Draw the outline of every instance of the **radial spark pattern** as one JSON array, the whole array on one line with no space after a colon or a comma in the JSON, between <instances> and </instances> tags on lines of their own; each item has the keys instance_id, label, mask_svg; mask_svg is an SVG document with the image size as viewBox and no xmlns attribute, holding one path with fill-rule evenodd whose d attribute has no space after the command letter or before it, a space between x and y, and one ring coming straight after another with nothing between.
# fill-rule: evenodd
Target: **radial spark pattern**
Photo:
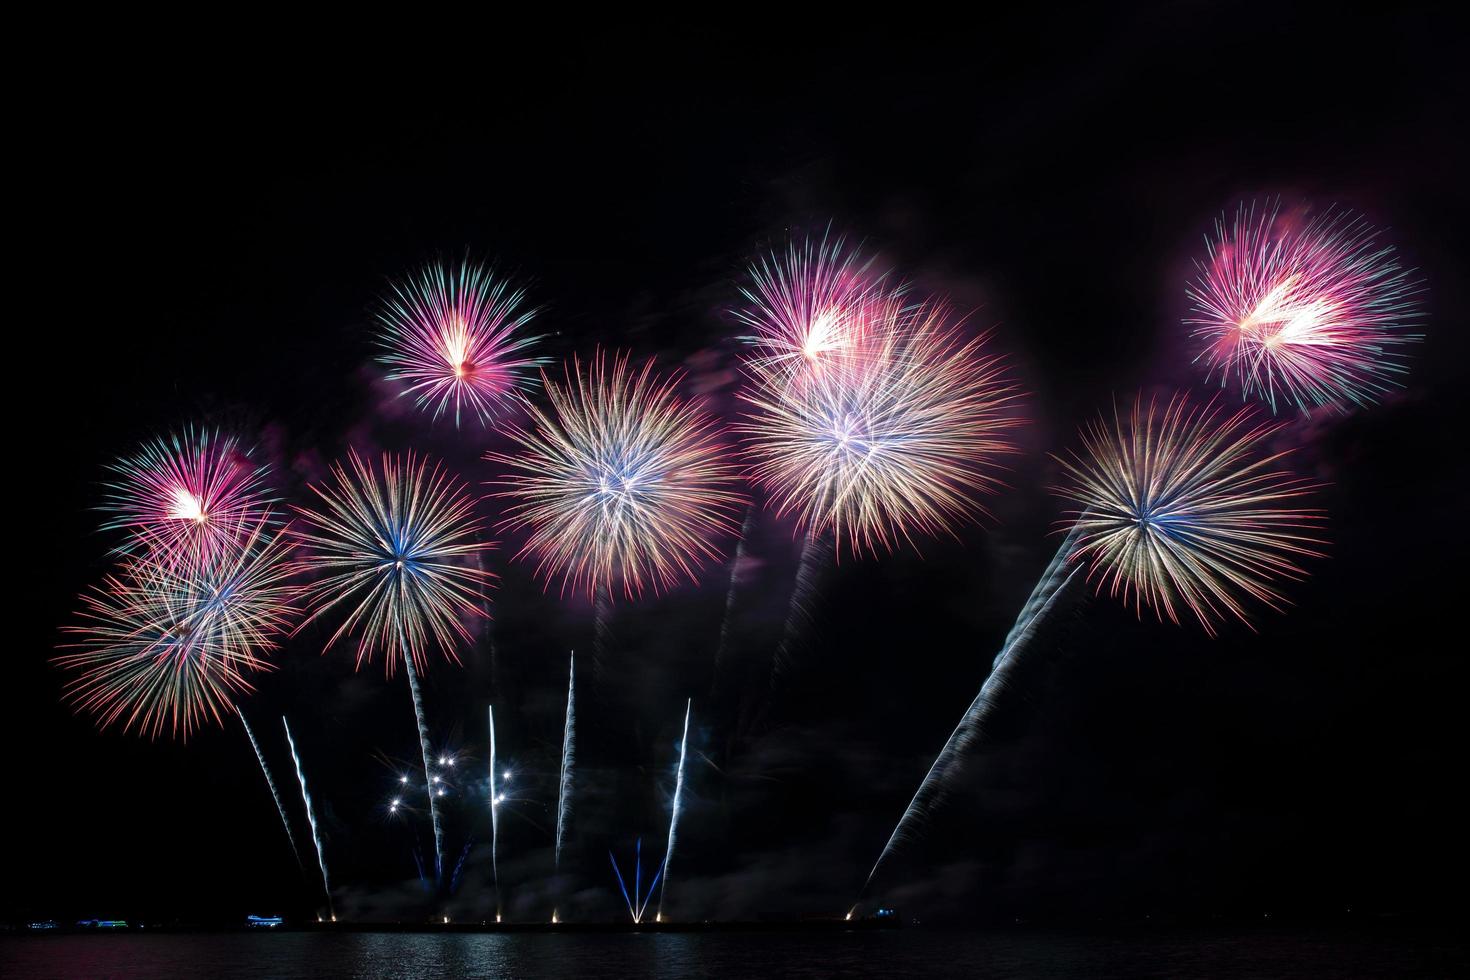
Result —
<instances>
[{"instance_id":1,"label":"radial spark pattern","mask_svg":"<svg viewBox=\"0 0 1470 980\"><path fill-rule=\"evenodd\" d=\"M1094 421L1082 431L1082 452L1058 458L1067 480L1059 492L1079 506L1074 516L1079 532L1072 558L1087 562L1089 579L1140 611L1146 605L1177 623L1181 610L1189 610L1211 634L1219 621L1229 615L1247 622L1246 597L1280 610L1286 601L1278 591L1279 580L1303 578L1300 558L1320 555L1321 512L1301 506L1312 486L1275 466L1286 453L1268 453L1263 444L1276 427L1256 423L1250 406L1228 414L1213 402L1202 408L1191 407L1183 396L1175 396L1165 408L1139 400L1128 417Z\"/></svg>"},{"instance_id":2,"label":"radial spark pattern","mask_svg":"<svg viewBox=\"0 0 1470 980\"><path fill-rule=\"evenodd\" d=\"M865 298L881 288L885 276L874 271L873 264L845 246L841 239L792 241L784 254L778 252L763 256L749 269L747 282L740 287L744 302L734 313L752 333L739 338L751 347L751 361L762 369L793 382L821 374L827 364L838 363L856 354L861 346L863 319L859 314Z\"/></svg>"},{"instance_id":3,"label":"radial spark pattern","mask_svg":"<svg viewBox=\"0 0 1470 980\"><path fill-rule=\"evenodd\" d=\"M472 639L463 619L484 614L481 602L493 576L477 566L473 557L493 544L479 540L483 525L474 515L475 499L460 480L423 458L385 454L376 468L353 452L345 465L333 465L330 481L313 489L320 501L316 508L301 508L297 535L306 547L298 568L317 577L306 591L312 609L307 623L339 604L349 611L328 641L328 648L344 635L356 634L358 666L381 650L389 674L404 655L412 657L415 667L424 667L431 639L449 659L457 660L456 643Z\"/></svg>"},{"instance_id":4,"label":"radial spark pattern","mask_svg":"<svg viewBox=\"0 0 1470 980\"><path fill-rule=\"evenodd\" d=\"M233 547L186 561L154 550L126 559L122 568L82 597L82 609L55 662L76 673L64 695L77 708L95 716L103 728L117 723L155 738L166 728L185 739L205 721L221 722L236 697L253 689L247 675L270 667L267 658L296 614L288 560L291 544L265 515L249 527L232 530Z\"/></svg>"},{"instance_id":5,"label":"radial spark pattern","mask_svg":"<svg viewBox=\"0 0 1470 980\"><path fill-rule=\"evenodd\" d=\"M984 352L984 338L963 343L941 305L907 305L900 295L869 296L853 314L862 321L860 348L802 384L789 384L785 373L758 358L746 362L747 384L741 396L749 407L737 429L743 437L753 481L768 490L775 510L795 515L799 526L813 533L834 532L838 545L857 553L892 549L897 543L950 530L955 522L984 513L977 498L995 488L998 459L1014 450L1007 433L1017 424L1017 388L1007 379L1001 359Z\"/></svg>"},{"instance_id":6,"label":"radial spark pattern","mask_svg":"<svg viewBox=\"0 0 1470 980\"><path fill-rule=\"evenodd\" d=\"M1413 272L1400 267L1392 247L1381 243L1377 232L1360 217L1333 209L1314 219L1280 213L1275 205L1253 205L1239 207L1232 222L1218 221L1196 281L1187 290L1194 309L1186 321L1199 348L1197 361L1224 386L1236 382L1244 395L1265 401L1275 412L1280 401L1304 409L1319 405L1370 404L1401 383L1407 346L1420 338L1414 331L1423 316L1418 298L1422 287Z\"/></svg>"},{"instance_id":7,"label":"radial spark pattern","mask_svg":"<svg viewBox=\"0 0 1470 980\"><path fill-rule=\"evenodd\" d=\"M218 561L237 549L240 533L250 534L270 511L272 496L266 484L266 469L255 462L235 438L212 430L188 428L146 443L139 451L112 464L103 502L104 529L121 529L130 536L120 551L136 551L141 545L151 546L159 559Z\"/></svg>"},{"instance_id":8,"label":"radial spark pattern","mask_svg":"<svg viewBox=\"0 0 1470 980\"><path fill-rule=\"evenodd\" d=\"M737 474L717 436L715 421L696 404L675 394L676 378L658 380L651 361L634 371L625 355L610 359L600 353L585 367L574 359L560 384L544 378L550 409L531 408L528 423L507 433L522 449L516 454L489 453L486 458L509 468L498 494L512 501L503 529L530 532L520 555L533 557L538 575L548 582L560 578L563 591L618 589L631 598L647 587L659 593L685 577L693 581L702 562L720 556L714 540L735 528L733 516L742 500L734 488Z\"/></svg>"},{"instance_id":9,"label":"radial spark pattern","mask_svg":"<svg viewBox=\"0 0 1470 980\"><path fill-rule=\"evenodd\" d=\"M525 294L493 276L489 269L463 262L452 270L442 265L428 265L415 276L392 285L390 294L377 314L380 325L381 362L389 367L388 379L407 383L403 393L412 395L420 407L437 417L452 409L457 426L463 413L470 413L483 422L496 416L516 390L532 384L539 359L529 353L539 339L524 331L535 310L521 309Z\"/></svg>"}]
</instances>

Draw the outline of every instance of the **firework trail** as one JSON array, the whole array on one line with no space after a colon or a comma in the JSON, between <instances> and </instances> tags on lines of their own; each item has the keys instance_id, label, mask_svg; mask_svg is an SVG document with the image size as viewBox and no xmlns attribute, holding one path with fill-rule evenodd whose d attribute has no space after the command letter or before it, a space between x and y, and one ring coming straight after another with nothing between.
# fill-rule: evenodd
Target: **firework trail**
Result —
<instances>
[{"instance_id":1,"label":"firework trail","mask_svg":"<svg viewBox=\"0 0 1470 980\"><path fill-rule=\"evenodd\" d=\"M1413 271L1400 266L1392 247L1378 243L1378 232L1357 215L1332 209L1308 221L1302 214L1282 214L1276 202L1240 204L1231 223L1218 219L1204 261L1195 261L1200 275L1186 290L1194 309L1185 321L1200 349L1195 360L1224 387L1235 381L1245 397L1257 397L1276 411L1280 399L1302 410L1326 404L1344 411L1346 404L1373 404L1397 386L1406 370L1406 346L1422 338L1412 330L1422 322L1422 283Z\"/></svg>"},{"instance_id":2,"label":"firework trail","mask_svg":"<svg viewBox=\"0 0 1470 980\"><path fill-rule=\"evenodd\" d=\"M732 562L723 615L713 663L712 693L719 683L720 672L728 644L730 627L736 601L740 569L746 553L747 540L753 529L756 508L751 504L746 510Z\"/></svg>"},{"instance_id":3,"label":"firework trail","mask_svg":"<svg viewBox=\"0 0 1470 980\"><path fill-rule=\"evenodd\" d=\"M414 396L417 405L437 419L452 405L456 428L464 410L474 414L483 424L510 404L514 392L533 386L536 366L544 361L526 353L542 338L526 335L523 329L536 311L519 309L525 294L493 276L488 269L464 261L452 270L440 264L426 266L415 277L391 284L390 294L376 316L382 327L380 361L389 368L388 379L407 382L403 394Z\"/></svg>"},{"instance_id":4,"label":"firework trail","mask_svg":"<svg viewBox=\"0 0 1470 980\"><path fill-rule=\"evenodd\" d=\"M431 749L429 731L423 704L421 689L413 656L403 658L413 706L429 805L432 833L434 838L436 881L442 881L444 835L430 765Z\"/></svg>"},{"instance_id":5,"label":"firework trail","mask_svg":"<svg viewBox=\"0 0 1470 980\"><path fill-rule=\"evenodd\" d=\"M595 694L599 689L603 668L613 647L614 636L612 631L613 603L610 587L604 583L597 588L594 598L593 651L591 679Z\"/></svg>"},{"instance_id":6,"label":"firework trail","mask_svg":"<svg viewBox=\"0 0 1470 980\"><path fill-rule=\"evenodd\" d=\"M570 805L572 785L575 747L575 661L573 652L569 665L568 695L565 717L560 770L555 847L555 866L558 872Z\"/></svg>"},{"instance_id":7,"label":"firework trail","mask_svg":"<svg viewBox=\"0 0 1470 980\"><path fill-rule=\"evenodd\" d=\"M288 720L283 716L282 720L299 783L313 837L330 917L335 922L335 915L332 904L332 897L324 851L323 843L311 798L308 789L303 767L290 730Z\"/></svg>"},{"instance_id":8,"label":"firework trail","mask_svg":"<svg viewBox=\"0 0 1470 980\"><path fill-rule=\"evenodd\" d=\"M738 396L749 406L734 430L741 436L752 482L767 491L777 515L792 514L799 528L813 535L832 533L837 554L887 551L918 536L951 533L954 522L986 515L976 498L996 489L999 458L1016 451L1007 433L1021 422L1015 411L1019 395L1000 358L985 353L985 336L963 343L944 306L909 303L897 294L867 296L858 312L864 323L860 350L796 385L754 357L744 360L746 383Z\"/></svg>"},{"instance_id":9,"label":"firework trail","mask_svg":"<svg viewBox=\"0 0 1470 980\"><path fill-rule=\"evenodd\" d=\"M348 467L333 465L329 484L312 488L321 501L319 510L297 508L304 526L295 533L307 547L307 557L297 564L302 571L323 573L305 592L313 607L303 626L339 604L351 609L325 645L328 649L343 636L358 631L357 667L382 650L388 676L400 661L405 667L415 714L435 841L436 878L442 885L443 833L430 766L429 735L418 674L426 664L430 639L449 660L457 663L456 643L473 641L461 618L486 614L481 604L493 576L474 563L475 556L494 545L477 539L482 526L474 514L475 500L460 481L422 457L383 455L380 474L353 451Z\"/></svg>"},{"instance_id":10,"label":"firework trail","mask_svg":"<svg viewBox=\"0 0 1470 980\"><path fill-rule=\"evenodd\" d=\"M84 594L77 624L62 628L70 638L53 662L77 673L64 687L66 701L95 717L103 729L116 723L156 738L166 727L186 741L194 729L207 721L222 725L224 713L233 711L236 698L253 690L248 674L272 668L265 655L277 648L296 614L290 564L291 544L265 514L250 529L227 532L237 541L234 548L212 550L185 561L152 548L126 559L120 571L105 576L102 585Z\"/></svg>"},{"instance_id":11,"label":"firework trail","mask_svg":"<svg viewBox=\"0 0 1470 980\"><path fill-rule=\"evenodd\" d=\"M273 497L265 482L268 469L250 460L249 453L234 437L192 426L144 444L137 453L111 464L101 509L107 515L102 527L125 531L129 538L117 551L134 552L147 545L159 560L217 560L239 546L239 538L270 519Z\"/></svg>"},{"instance_id":12,"label":"firework trail","mask_svg":"<svg viewBox=\"0 0 1470 980\"><path fill-rule=\"evenodd\" d=\"M1087 578L1140 613L1145 605L1178 624L1180 607L1187 607L1211 636L1218 620L1231 616L1249 624L1244 602L1247 596L1279 612L1286 603L1273 580L1306 577L1296 561L1304 557L1320 557L1322 512L1297 506L1314 486L1286 472L1270 469L1288 453L1267 454L1262 445L1280 426L1255 423L1255 412L1247 405L1227 415L1214 401L1196 409L1180 394L1163 407L1138 399L1126 423L1116 412L1111 424L1100 418L1082 430L1083 452L1057 458L1067 483L1057 491L1082 508L1071 516L1080 531L1073 559L1087 562Z\"/></svg>"},{"instance_id":13,"label":"firework trail","mask_svg":"<svg viewBox=\"0 0 1470 980\"><path fill-rule=\"evenodd\" d=\"M785 672L790 662L792 649L800 633L801 626L811 620L810 605L822 572L833 552L832 541L809 532L804 540L781 637L775 649L772 664L772 684L774 685Z\"/></svg>"},{"instance_id":14,"label":"firework trail","mask_svg":"<svg viewBox=\"0 0 1470 980\"><path fill-rule=\"evenodd\" d=\"M489 797L492 827L491 859L492 863L492 875L495 889L497 922L501 911L501 903L498 874L498 849L499 799L496 788L497 752L493 706L488 707L489 755Z\"/></svg>"},{"instance_id":15,"label":"firework trail","mask_svg":"<svg viewBox=\"0 0 1470 980\"><path fill-rule=\"evenodd\" d=\"M528 405L527 424L507 429L507 436L521 448L516 454L486 453L486 458L509 468L497 496L512 498L507 519L499 526L508 531L530 530L518 557L534 557L537 575L547 583L560 578L562 591L583 591L594 598L599 588L617 589L631 599L647 588L660 593L684 578L694 582L701 563L721 557L712 539L734 530L731 512L744 502L735 489L738 471L719 441L717 423L697 401L685 401L674 392L678 378L656 379L652 360L636 371L626 355L609 358L600 351L586 368L574 358L559 384L542 375L550 410Z\"/></svg>"},{"instance_id":16,"label":"firework trail","mask_svg":"<svg viewBox=\"0 0 1470 980\"><path fill-rule=\"evenodd\" d=\"M681 810L690 715L692 704L692 698L686 701L686 708L675 787L666 848L661 872L664 884L660 892L660 899L655 921L661 921L663 903L666 893L668 876L667 871L673 857L676 840L677 823Z\"/></svg>"},{"instance_id":17,"label":"firework trail","mask_svg":"<svg viewBox=\"0 0 1470 980\"><path fill-rule=\"evenodd\" d=\"M912 839L922 821L941 802L947 782L954 776L965 753L984 732L985 724L1010 680L1019 657L1036 631L1039 624L1053 608L1075 576L1078 569L1068 566L1067 561L1080 531L1074 527L1048 565L1005 639L988 676L924 777L865 880L859 899L866 893L881 866L903 841Z\"/></svg>"},{"instance_id":18,"label":"firework trail","mask_svg":"<svg viewBox=\"0 0 1470 980\"><path fill-rule=\"evenodd\" d=\"M266 781L291 846L292 852L299 866L301 866L300 853L276 783L268 766L256 737L242 710L236 704L236 710L254 751Z\"/></svg>"},{"instance_id":19,"label":"firework trail","mask_svg":"<svg viewBox=\"0 0 1470 980\"><path fill-rule=\"evenodd\" d=\"M630 896L614 854L609 850L609 857L632 921L636 924L641 922L649 902L662 876L666 860L660 866L659 871L654 875L646 894L641 887L641 838L638 838L635 853L635 888Z\"/></svg>"}]
</instances>

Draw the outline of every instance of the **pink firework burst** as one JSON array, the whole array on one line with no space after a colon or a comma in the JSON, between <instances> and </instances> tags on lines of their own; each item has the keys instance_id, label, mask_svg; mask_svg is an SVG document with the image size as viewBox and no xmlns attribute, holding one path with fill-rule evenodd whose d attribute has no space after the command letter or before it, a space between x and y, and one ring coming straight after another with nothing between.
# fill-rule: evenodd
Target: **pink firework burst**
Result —
<instances>
[{"instance_id":1,"label":"pink firework burst","mask_svg":"<svg viewBox=\"0 0 1470 980\"><path fill-rule=\"evenodd\" d=\"M1284 213L1273 203L1262 206L1241 204L1232 223L1221 217L1207 243L1207 255L1187 293L1194 307L1186 322L1200 348L1196 358L1224 387L1235 380L1244 396L1259 398L1276 411L1280 400L1302 409L1323 405L1371 404L1402 383L1407 346L1421 338L1414 331L1423 316L1418 297L1423 288L1413 272L1401 267L1391 246L1380 244L1377 231L1352 213L1330 210L1316 218Z\"/></svg>"},{"instance_id":2,"label":"pink firework burst","mask_svg":"<svg viewBox=\"0 0 1470 980\"><path fill-rule=\"evenodd\" d=\"M188 428L146 443L137 453L111 464L102 509L108 515L102 527L126 531L130 537L118 550L133 551L146 545L162 560L215 561L239 546L242 529L251 529L270 516L273 496L266 484L267 468L255 462L236 438L212 430Z\"/></svg>"},{"instance_id":3,"label":"pink firework burst","mask_svg":"<svg viewBox=\"0 0 1470 980\"><path fill-rule=\"evenodd\" d=\"M776 252L763 256L749 268L747 282L740 287L745 303L733 312L752 333L739 338L752 348L750 361L756 366L793 382L818 376L825 367L859 355L862 342L864 301L882 289L886 276L874 270L873 261L846 247L841 238L830 239L826 237L791 242L784 253Z\"/></svg>"},{"instance_id":4,"label":"pink firework burst","mask_svg":"<svg viewBox=\"0 0 1470 980\"><path fill-rule=\"evenodd\" d=\"M526 333L524 328L536 311L521 308L525 295L481 266L465 262L451 269L439 264L426 266L417 275L391 285L391 291L377 315L382 328L380 361L389 367L388 379L407 383L403 393L414 396L417 405L437 418L452 408L457 427L463 411L475 415L483 424L501 411L514 391L533 384L540 359L528 353L540 338Z\"/></svg>"}]
</instances>

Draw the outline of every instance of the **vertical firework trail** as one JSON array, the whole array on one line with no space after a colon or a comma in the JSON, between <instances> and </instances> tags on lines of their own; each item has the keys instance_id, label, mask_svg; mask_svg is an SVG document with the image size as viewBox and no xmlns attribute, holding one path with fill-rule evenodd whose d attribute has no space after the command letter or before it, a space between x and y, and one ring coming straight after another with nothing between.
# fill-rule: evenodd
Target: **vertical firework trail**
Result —
<instances>
[{"instance_id":1,"label":"vertical firework trail","mask_svg":"<svg viewBox=\"0 0 1470 980\"><path fill-rule=\"evenodd\" d=\"M575 746L575 656L573 651L569 664L568 694L565 717L560 770L555 845L555 868L559 872L560 858L563 847L572 786Z\"/></svg>"},{"instance_id":2,"label":"vertical firework trail","mask_svg":"<svg viewBox=\"0 0 1470 980\"><path fill-rule=\"evenodd\" d=\"M443 832L437 804L435 791L430 771L430 741L419 681L412 653L407 653L403 658L415 713L428 798L435 849L435 883L442 883L443 859ZM405 652L409 649L404 639Z\"/></svg>"},{"instance_id":3,"label":"vertical firework trail","mask_svg":"<svg viewBox=\"0 0 1470 980\"><path fill-rule=\"evenodd\" d=\"M661 921L663 903L667 887L668 871L674 852L678 819L680 814L685 776L685 763L692 698L686 700L686 709L676 779L676 783L671 812L667 843L662 869L663 887L660 891L660 899L655 921Z\"/></svg>"},{"instance_id":4,"label":"vertical firework trail","mask_svg":"<svg viewBox=\"0 0 1470 980\"><path fill-rule=\"evenodd\" d=\"M293 853L299 868L302 864L299 850L276 783L267 764L257 739L242 710L236 704L236 710L254 751L276 806Z\"/></svg>"},{"instance_id":5,"label":"vertical firework trail","mask_svg":"<svg viewBox=\"0 0 1470 980\"><path fill-rule=\"evenodd\" d=\"M497 752L493 704L488 709L489 757L489 801L492 827L491 846L492 876L495 892L497 923L501 913L501 901L498 874L498 842L499 802L496 788Z\"/></svg>"},{"instance_id":6,"label":"vertical firework trail","mask_svg":"<svg viewBox=\"0 0 1470 980\"><path fill-rule=\"evenodd\" d=\"M956 770L964 752L982 732L987 719L1010 680L1019 656L1033 635L1038 624L1053 608L1079 570L1077 566L1068 567L1067 560L1080 533L1080 523L1071 530L1048 565L1009 632L987 678L927 772L866 879L858 897L862 899L882 864L902 841L912 837L915 827L938 801L945 783Z\"/></svg>"},{"instance_id":7,"label":"vertical firework trail","mask_svg":"<svg viewBox=\"0 0 1470 980\"><path fill-rule=\"evenodd\" d=\"M611 587L605 584L597 588L594 597L594 638L592 672L591 679L594 685L594 695L596 695L596 686L612 641L611 620L613 609Z\"/></svg>"},{"instance_id":8,"label":"vertical firework trail","mask_svg":"<svg viewBox=\"0 0 1470 980\"><path fill-rule=\"evenodd\" d=\"M711 688L712 692L718 687L722 663L728 645L730 625L733 614L739 582L739 575L746 548L746 542L753 528L756 510L753 504L747 507L731 565L731 569L723 617L713 663Z\"/></svg>"},{"instance_id":9,"label":"vertical firework trail","mask_svg":"<svg viewBox=\"0 0 1470 980\"><path fill-rule=\"evenodd\" d=\"M299 783L314 841L324 888L329 916L335 921L329 878L325 860L323 844L300 758L295 745L287 719L283 716L282 720Z\"/></svg>"}]
</instances>

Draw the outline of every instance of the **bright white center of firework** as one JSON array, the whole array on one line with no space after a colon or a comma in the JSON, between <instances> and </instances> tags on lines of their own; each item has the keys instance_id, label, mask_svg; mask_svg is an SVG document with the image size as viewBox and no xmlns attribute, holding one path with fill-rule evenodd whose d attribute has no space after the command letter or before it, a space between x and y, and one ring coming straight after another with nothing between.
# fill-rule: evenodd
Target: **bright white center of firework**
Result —
<instances>
[{"instance_id":1,"label":"bright white center of firework","mask_svg":"<svg viewBox=\"0 0 1470 980\"><path fill-rule=\"evenodd\" d=\"M509 781L512 777L512 773L508 770L503 773L503 781Z\"/></svg>"},{"instance_id":2,"label":"bright white center of firework","mask_svg":"<svg viewBox=\"0 0 1470 980\"><path fill-rule=\"evenodd\" d=\"M1290 344L1327 344L1333 342L1330 326L1336 305L1322 295L1304 296L1294 290L1300 277L1293 275L1285 278L1265 294L1248 315L1239 321L1239 330L1268 349Z\"/></svg>"},{"instance_id":3,"label":"bright white center of firework","mask_svg":"<svg viewBox=\"0 0 1470 980\"><path fill-rule=\"evenodd\" d=\"M407 776L400 776L399 782L405 785L408 781Z\"/></svg>"},{"instance_id":4,"label":"bright white center of firework","mask_svg":"<svg viewBox=\"0 0 1470 980\"><path fill-rule=\"evenodd\" d=\"M445 790L441 788L438 792L437 796L438 795L441 796L441 797L445 795Z\"/></svg>"},{"instance_id":5,"label":"bright white center of firework","mask_svg":"<svg viewBox=\"0 0 1470 980\"><path fill-rule=\"evenodd\" d=\"M462 316L456 314L451 316L441 332L441 336L446 360L453 370L456 377L463 377L469 372L466 365L470 343L466 322Z\"/></svg>"},{"instance_id":6,"label":"bright white center of firework","mask_svg":"<svg viewBox=\"0 0 1470 980\"><path fill-rule=\"evenodd\" d=\"M839 347L840 343L837 334L837 317L830 311L822 311L811 321L802 346L802 355L808 359L815 359L821 354Z\"/></svg>"},{"instance_id":7,"label":"bright white center of firework","mask_svg":"<svg viewBox=\"0 0 1470 980\"><path fill-rule=\"evenodd\" d=\"M447 761L445 757L441 756L438 761L440 765L445 765Z\"/></svg>"},{"instance_id":8,"label":"bright white center of firework","mask_svg":"<svg viewBox=\"0 0 1470 980\"><path fill-rule=\"evenodd\" d=\"M202 501L199 497L184 488L180 487L174 490L172 505L169 511L170 518L181 520L191 520L202 523L206 519Z\"/></svg>"}]
</instances>

